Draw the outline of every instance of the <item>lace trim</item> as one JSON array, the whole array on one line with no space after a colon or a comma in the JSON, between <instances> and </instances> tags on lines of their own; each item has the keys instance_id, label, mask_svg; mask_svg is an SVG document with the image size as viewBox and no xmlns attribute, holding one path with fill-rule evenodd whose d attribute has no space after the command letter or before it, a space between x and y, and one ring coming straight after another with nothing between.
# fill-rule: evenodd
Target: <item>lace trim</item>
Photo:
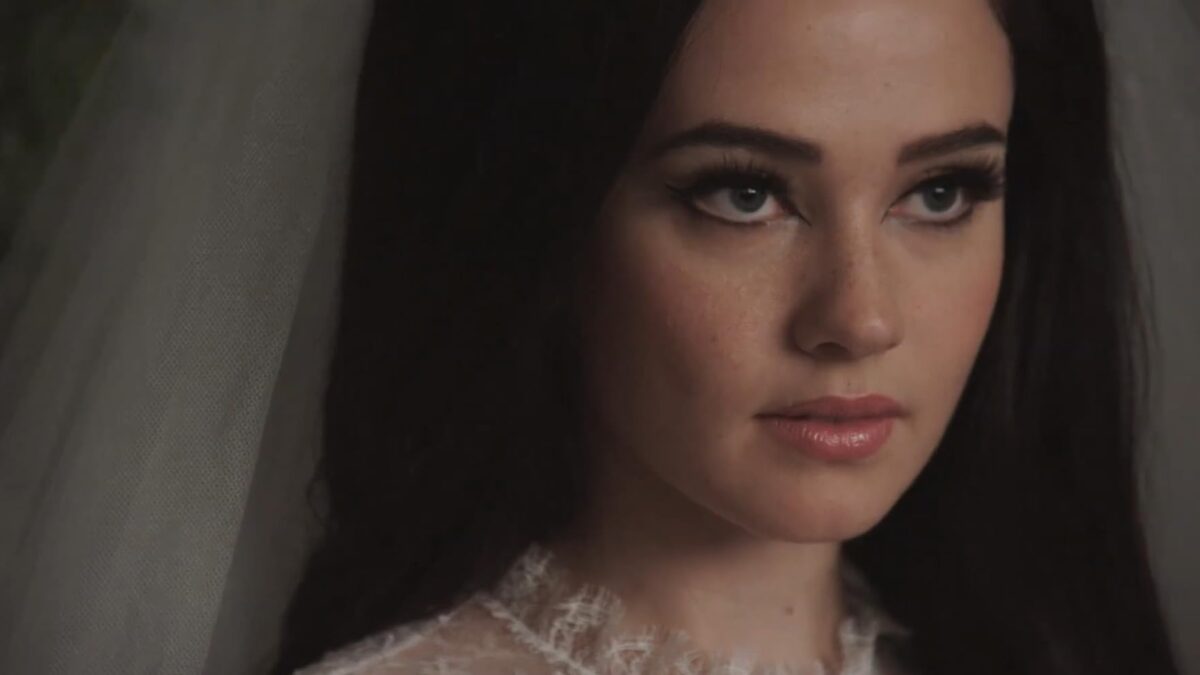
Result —
<instances>
[{"instance_id":1,"label":"lace trim","mask_svg":"<svg viewBox=\"0 0 1200 675\"><path fill-rule=\"evenodd\" d=\"M684 631L652 626L631 634L616 632L625 610L619 598L606 588L573 581L549 550L534 543L513 565L491 593L480 593L479 604L505 625L516 640L572 675L640 675L647 673L670 675L829 675L821 662L806 665L757 663L753 655L743 650L729 654L713 654L699 650ZM843 666L838 675L870 675L876 672L876 637L885 634L905 634L901 627L872 606L873 599L862 575L852 568L843 568L851 614L839 625L839 640L843 655Z\"/></svg>"},{"instance_id":2,"label":"lace trim","mask_svg":"<svg viewBox=\"0 0 1200 675\"><path fill-rule=\"evenodd\" d=\"M388 664L392 657L425 640L430 631L451 621L464 605L460 605L444 613L421 621L408 623L377 633L330 653L315 663L296 671L295 675L355 675L370 667Z\"/></svg>"}]
</instances>

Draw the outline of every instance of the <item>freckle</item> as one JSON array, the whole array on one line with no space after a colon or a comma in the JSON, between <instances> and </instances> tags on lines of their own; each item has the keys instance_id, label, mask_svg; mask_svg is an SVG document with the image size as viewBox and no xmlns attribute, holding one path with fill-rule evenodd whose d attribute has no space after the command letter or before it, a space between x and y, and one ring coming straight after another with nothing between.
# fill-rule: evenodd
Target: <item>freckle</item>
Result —
<instances>
[{"instance_id":1,"label":"freckle","mask_svg":"<svg viewBox=\"0 0 1200 675\"><path fill-rule=\"evenodd\" d=\"M789 616L795 615L794 614L794 608L791 606L786 606L784 609L784 613Z\"/></svg>"}]
</instances>

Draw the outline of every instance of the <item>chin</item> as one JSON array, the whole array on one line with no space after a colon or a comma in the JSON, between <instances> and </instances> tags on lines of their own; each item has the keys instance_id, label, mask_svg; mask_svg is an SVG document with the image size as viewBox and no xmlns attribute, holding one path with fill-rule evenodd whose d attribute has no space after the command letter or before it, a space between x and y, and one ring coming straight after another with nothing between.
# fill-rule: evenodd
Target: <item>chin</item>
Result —
<instances>
[{"instance_id":1,"label":"chin","mask_svg":"<svg viewBox=\"0 0 1200 675\"><path fill-rule=\"evenodd\" d=\"M854 539L868 532L882 520L882 515L838 514L837 516L814 522L795 523L784 529L774 538L797 543L822 543L843 542Z\"/></svg>"},{"instance_id":2,"label":"chin","mask_svg":"<svg viewBox=\"0 0 1200 675\"><path fill-rule=\"evenodd\" d=\"M850 499L844 494L836 498L821 500L806 500L801 504L795 504L785 509L777 509L746 516L736 519L743 528L757 536L774 540L798 543L823 543L842 542L859 537L874 528L887 515L893 501L881 505L874 500L864 501Z\"/></svg>"}]
</instances>

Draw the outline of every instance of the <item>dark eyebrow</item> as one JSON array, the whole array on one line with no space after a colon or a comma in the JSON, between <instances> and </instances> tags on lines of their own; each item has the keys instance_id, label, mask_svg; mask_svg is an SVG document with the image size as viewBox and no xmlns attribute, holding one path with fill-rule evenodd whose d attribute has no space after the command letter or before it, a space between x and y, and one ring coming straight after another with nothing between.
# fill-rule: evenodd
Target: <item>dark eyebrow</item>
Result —
<instances>
[{"instance_id":1,"label":"dark eyebrow","mask_svg":"<svg viewBox=\"0 0 1200 675\"><path fill-rule=\"evenodd\" d=\"M921 138L907 144L902 148L898 156L897 163L902 164L930 158L982 145L1002 144L1006 142L1005 134L990 124L981 123L971 125L946 133Z\"/></svg>"},{"instance_id":2,"label":"dark eyebrow","mask_svg":"<svg viewBox=\"0 0 1200 675\"><path fill-rule=\"evenodd\" d=\"M655 158L672 151L689 146L741 147L811 164L820 162L823 154L819 145L803 138L788 136L759 128L715 121L705 123L671 136L653 146L648 153L648 157ZM920 138L905 145L898 155L897 163L902 164L946 154L981 145L1002 144L1006 142L1005 134L990 124L978 123L948 132Z\"/></svg>"},{"instance_id":3,"label":"dark eyebrow","mask_svg":"<svg viewBox=\"0 0 1200 675\"><path fill-rule=\"evenodd\" d=\"M702 124L669 137L650 149L648 156L654 158L686 146L701 145L721 147L739 147L756 150L769 154L810 163L815 163L821 161L822 151L815 143L803 139L785 136L765 129L714 121Z\"/></svg>"}]
</instances>

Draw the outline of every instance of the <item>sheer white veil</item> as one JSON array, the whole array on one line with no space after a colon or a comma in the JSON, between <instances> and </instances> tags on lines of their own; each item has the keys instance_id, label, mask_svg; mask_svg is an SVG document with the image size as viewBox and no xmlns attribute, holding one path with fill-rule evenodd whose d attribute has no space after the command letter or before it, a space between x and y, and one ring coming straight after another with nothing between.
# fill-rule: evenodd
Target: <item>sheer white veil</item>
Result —
<instances>
[{"instance_id":1,"label":"sheer white veil","mask_svg":"<svg viewBox=\"0 0 1200 675\"><path fill-rule=\"evenodd\" d=\"M318 401L335 281L353 96L369 6L367 0L141 1L134 4L0 269L0 673L248 673L264 655L297 572L306 524L303 492L317 438Z\"/></svg>"},{"instance_id":2,"label":"sheer white veil","mask_svg":"<svg viewBox=\"0 0 1200 675\"><path fill-rule=\"evenodd\" d=\"M354 91L371 0L140 0L132 10L0 266L0 673L260 673L276 639L281 612L298 574L309 528L304 492L319 439L319 405L333 317ZM1195 448L1200 422L1187 405L1200 397L1200 314L1193 296L1200 282L1200 77L1200 12L1176 0L1107 1L1106 26L1116 69L1114 90L1131 205L1154 273L1163 377L1151 497L1151 530L1159 572L1185 663L1200 670L1200 607L1200 545L1187 530L1200 480Z\"/></svg>"}]
</instances>

